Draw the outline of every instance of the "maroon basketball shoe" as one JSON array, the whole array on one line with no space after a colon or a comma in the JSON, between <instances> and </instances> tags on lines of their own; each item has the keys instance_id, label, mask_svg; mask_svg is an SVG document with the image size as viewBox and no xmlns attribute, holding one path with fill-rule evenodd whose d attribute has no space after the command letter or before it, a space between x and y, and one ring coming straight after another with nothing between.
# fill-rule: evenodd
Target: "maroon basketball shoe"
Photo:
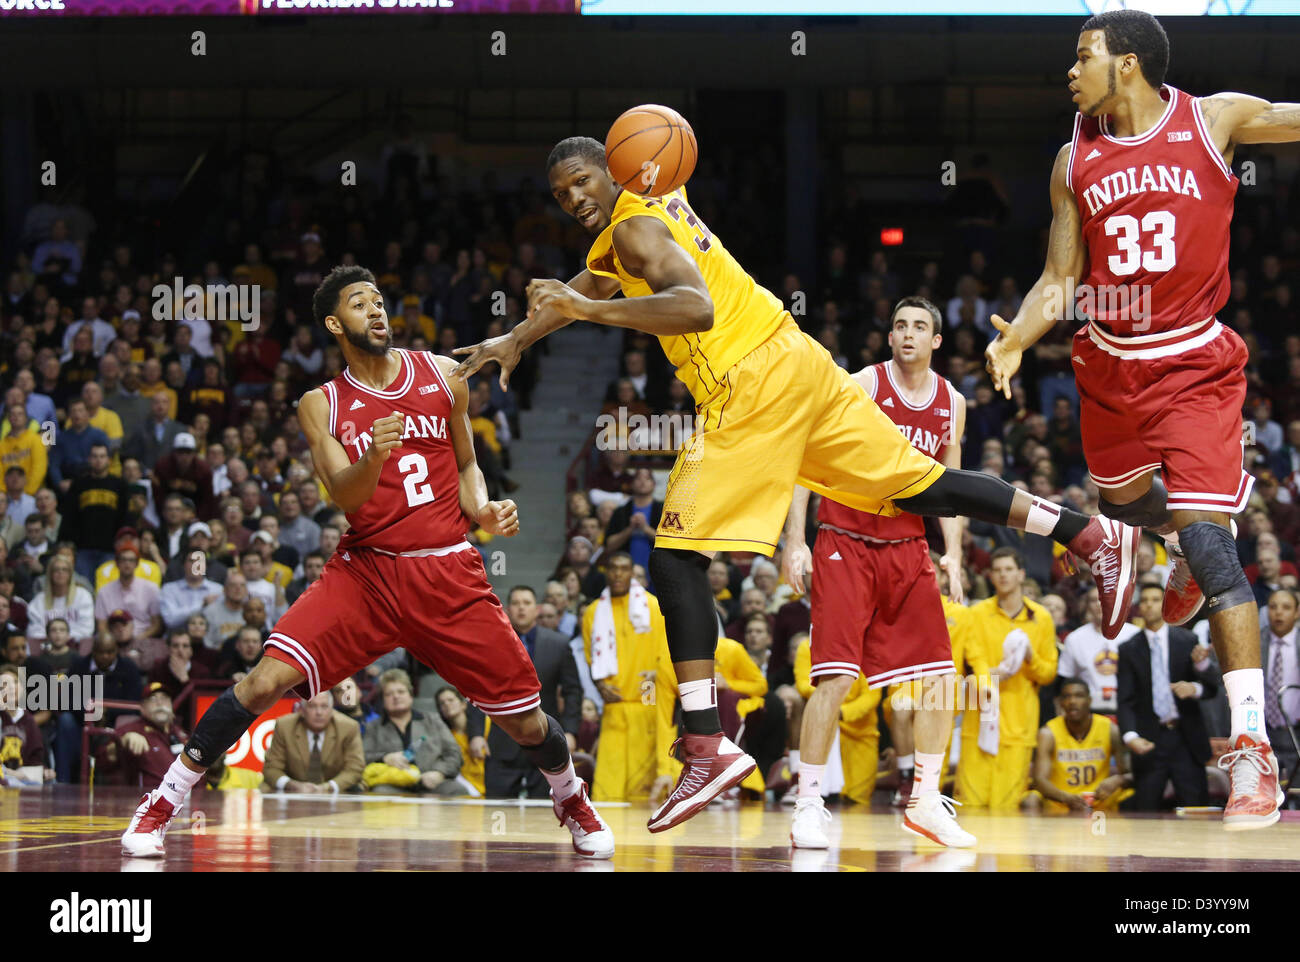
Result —
<instances>
[{"instance_id":1,"label":"maroon basketball shoe","mask_svg":"<svg viewBox=\"0 0 1300 962\"><path fill-rule=\"evenodd\" d=\"M716 797L742 781L757 767L755 760L720 733L715 735L684 735L675 742L670 752L683 745L684 768L674 789L667 799L653 814L647 828L653 833L665 831L686 821L705 807Z\"/></svg>"},{"instance_id":2,"label":"maroon basketball shoe","mask_svg":"<svg viewBox=\"0 0 1300 962\"><path fill-rule=\"evenodd\" d=\"M1224 810L1224 829L1230 831L1263 828L1276 823L1280 817L1280 807L1285 801L1285 795L1281 789L1279 763L1270 745L1256 740L1246 734L1240 734L1235 741L1233 750L1223 755L1217 764L1220 768L1228 771L1230 780L1229 798Z\"/></svg>"},{"instance_id":3,"label":"maroon basketball shoe","mask_svg":"<svg viewBox=\"0 0 1300 962\"><path fill-rule=\"evenodd\" d=\"M1172 565L1165 589L1162 611L1163 620L1169 625L1180 626L1191 620L1203 606L1205 599L1203 593L1193 578L1189 565L1180 548L1170 544L1167 548Z\"/></svg>"},{"instance_id":4,"label":"maroon basketball shoe","mask_svg":"<svg viewBox=\"0 0 1300 962\"><path fill-rule=\"evenodd\" d=\"M1085 528L1067 546L1071 552L1085 560L1091 571L1098 590L1102 614L1101 631L1106 639L1113 640L1118 636L1129 615L1136 578L1135 557L1142 530L1102 516L1093 516Z\"/></svg>"},{"instance_id":5,"label":"maroon basketball shoe","mask_svg":"<svg viewBox=\"0 0 1300 962\"><path fill-rule=\"evenodd\" d=\"M161 789L156 789L152 792L143 796L127 830L121 838L122 855L134 857L162 857L164 853L164 837L171 821L178 812L162 795Z\"/></svg>"}]
</instances>

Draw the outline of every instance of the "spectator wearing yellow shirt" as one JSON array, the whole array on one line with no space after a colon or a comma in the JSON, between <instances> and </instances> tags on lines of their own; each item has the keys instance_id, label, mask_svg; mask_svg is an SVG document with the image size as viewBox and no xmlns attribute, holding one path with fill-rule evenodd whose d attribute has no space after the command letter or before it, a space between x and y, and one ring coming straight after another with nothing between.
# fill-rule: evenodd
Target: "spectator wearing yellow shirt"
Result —
<instances>
[{"instance_id":1,"label":"spectator wearing yellow shirt","mask_svg":"<svg viewBox=\"0 0 1300 962\"><path fill-rule=\"evenodd\" d=\"M436 343L437 328L434 319L425 314L422 310L419 296L414 294L404 296L402 303L402 313L397 317L393 318L395 330L407 332L410 337L423 336L428 344L432 345Z\"/></svg>"},{"instance_id":2,"label":"spectator wearing yellow shirt","mask_svg":"<svg viewBox=\"0 0 1300 962\"><path fill-rule=\"evenodd\" d=\"M1035 764L1035 787L1044 800L1044 810L1049 812L1086 811L1093 808L1112 810L1132 793L1133 777L1129 770L1128 755L1120 736L1118 725L1105 716L1092 713L1092 694L1087 682L1076 678L1064 678L1061 683L1058 701L1062 713L1040 729ZM1111 775L1112 761L1118 771Z\"/></svg>"},{"instance_id":3,"label":"spectator wearing yellow shirt","mask_svg":"<svg viewBox=\"0 0 1300 962\"><path fill-rule=\"evenodd\" d=\"M23 405L9 404L6 411L6 421L10 427L9 434L0 440L0 462L6 472L11 466L19 466L25 471L25 479L23 489L26 494L34 496L44 483L48 467L48 451L44 437L35 421L30 419Z\"/></svg>"},{"instance_id":4,"label":"spectator wearing yellow shirt","mask_svg":"<svg viewBox=\"0 0 1300 962\"><path fill-rule=\"evenodd\" d=\"M655 596L632 584L633 563L630 555L619 551L609 558L606 570L607 588L583 612L582 629L585 656L592 669L592 676L604 702L593 792L593 800L627 801L644 800L672 788L675 772L668 752L677 734L671 720L677 685L668 648L662 612Z\"/></svg>"},{"instance_id":5,"label":"spectator wearing yellow shirt","mask_svg":"<svg viewBox=\"0 0 1300 962\"><path fill-rule=\"evenodd\" d=\"M256 790L263 784L263 773L240 767L226 766L223 755L208 769L204 777L204 785L207 790L227 791L234 790Z\"/></svg>"},{"instance_id":6,"label":"spectator wearing yellow shirt","mask_svg":"<svg viewBox=\"0 0 1300 962\"><path fill-rule=\"evenodd\" d=\"M163 394L168 400L168 407L166 417L172 420L176 420L178 409L178 398L176 392L167 386L163 378L163 369L160 359L156 357L150 357L143 362L142 371L142 380L139 391L141 396L150 398L157 394Z\"/></svg>"},{"instance_id":7,"label":"spectator wearing yellow shirt","mask_svg":"<svg viewBox=\"0 0 1300 962\"><path fill-rule=\"evenodd\" d=\"M81 396L86 405L89 424L103 431L109 439L111 452L115 459L123 441L124 429L119 415L103 405L104 397L103 390L97 382L90 381L82 386ZM116 465L120 472L120 462Z\"/></svg>"},{"instance_id":8,"label":"spectator wearing yellow shirt","mask_svg":"<svg viewBox=\"0 0 1300 962\"><path fill-rule=\"evenodd\" d=\"M720 635L715 653L715 676L716 688L719 692L730 690L740 696L735 707L736 715L743 720L756 710L764 707L769 688L768 682L762 670L752 658L744 646L724 635ZM741 783L740 787L750 789L761 794L765 791L765 772L756 767ZM773 701L771 709L784 714L784 704L778 699ZM729 738L737 734L729 731Z\"/></svg>"},{"instance_id":9,"label":"spectator wearing yellow shirt","mask_svg":"<svg viewBox=\"0 0 1300 962\"><path fill-rule=\"evenodd\" d=\"M989 579L996 595L972 606L959 632L967 661L983 659L998 679L997 698L981 702L981 711L969 707L963 715L961 755L957 775L957 797L966 806L1015 811L1028 789L1030 767L1039 727L1038 687L1055 679L1058 657L1053 620L1046 608L1024 597L1025 570L1021 556L1014 548L1002 547L993 552Z\"/></svg>"},{"instance_id":10,"label":"spectator wearing yellow shirt","mask_svg":"<svg viewBox=\"0 0 1300 962\"><path fill-rule=\"evenodd\" d=\"M467 713L468 703L452 686L443 686L435 695L441 717L450 730L460 749L462 758L462 766L457 780L462 782L472 797L483 797L485 793L485 759L482 753L471 752ZM485 720L484 737L489 733L491 722L490 718Z\"/></svg>"}]
</instances>

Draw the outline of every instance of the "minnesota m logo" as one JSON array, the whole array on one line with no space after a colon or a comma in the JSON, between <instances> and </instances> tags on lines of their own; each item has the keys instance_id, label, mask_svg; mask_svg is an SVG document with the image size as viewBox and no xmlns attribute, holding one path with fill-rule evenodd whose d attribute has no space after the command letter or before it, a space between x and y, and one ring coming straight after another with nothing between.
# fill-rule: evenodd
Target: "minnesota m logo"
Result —
<instances>
[{"instance_id":1,"label":"minnesota m logo","mask_svg":"<svg viewBox=\"0 0 1300 962\"><path fill-rule=\"evenodd\" d=\"M683 529L680 519L679 512L674 512L664 511L662 519L662 524L665 529L674 529L680 531Z\"/></svg>"}]
</instances>

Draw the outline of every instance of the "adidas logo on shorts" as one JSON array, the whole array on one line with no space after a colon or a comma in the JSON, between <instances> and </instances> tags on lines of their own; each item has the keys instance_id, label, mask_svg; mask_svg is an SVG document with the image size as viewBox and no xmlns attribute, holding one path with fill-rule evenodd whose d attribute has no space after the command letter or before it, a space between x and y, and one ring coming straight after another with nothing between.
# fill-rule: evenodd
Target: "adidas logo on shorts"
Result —
<instances>
[{"instance_id":1,"label":"adidas logo on shorts","mask_svg":"<svg viewBox=\"0 0 1300 962\"><path fill-rule=\"evenodd\" d=\"M836 551L830 556L828 560L843 560L842 557L838 551Z\"/></svg>"}]
</instances>

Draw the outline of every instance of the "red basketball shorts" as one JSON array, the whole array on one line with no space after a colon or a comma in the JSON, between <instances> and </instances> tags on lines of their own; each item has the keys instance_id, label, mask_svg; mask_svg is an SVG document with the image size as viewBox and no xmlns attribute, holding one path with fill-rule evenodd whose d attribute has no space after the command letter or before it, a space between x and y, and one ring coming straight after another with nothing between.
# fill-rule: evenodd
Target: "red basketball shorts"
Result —
<instances>
[{"instance_id":1,"label":"red basketball shorts","mask_svg":"<svg viewBox=\"0 0 1300 962\"><path fill-rule=\"evenodd\" d=\"M299 689L314 697L399 646L436 672L487 714L507 715L529 711L540 705L540 686L533 663L489 585L480 554L467 543L463 549L458 546L422 556L391 556L368 549L337 550L327 563L320 579L303 593L275 625L265 646L265 654L300 670L306 679Z\"/></svg>"},{"instance_id":2,"label":"red basketball shorts","mask_svg":"<svg viewBox=\"0 0 1300 962\"><path fill-rule=\"evenodd\" d=\"M929 676L954 672L951 643L934 570L924 538L894 543L869 543L822 526L815 542L811 599L811 681L831 675L865 676L872 689Z\"/></svg>"},{"instance_id":3,"label":"red basketball shorts","mask_svg":"<svg viewBox=\"0 0 1300 962\"><path fill-rule=\"evenodd\" d=\"M1073 364L1080 396L1081 430L1085 457L1092 478L1105 495L1106 490L1119 488L1156 468L1161 468L1171 510L1199 510L1236 513L1245 508L1254 479L1243 470L1242 409L1247 391L1244 370L1249 351L1236 333L1212 319L1206 324L1194 325L1176 332L1121 339L1086 324L1073 338Z\"/></svg>"}]
</instances>

